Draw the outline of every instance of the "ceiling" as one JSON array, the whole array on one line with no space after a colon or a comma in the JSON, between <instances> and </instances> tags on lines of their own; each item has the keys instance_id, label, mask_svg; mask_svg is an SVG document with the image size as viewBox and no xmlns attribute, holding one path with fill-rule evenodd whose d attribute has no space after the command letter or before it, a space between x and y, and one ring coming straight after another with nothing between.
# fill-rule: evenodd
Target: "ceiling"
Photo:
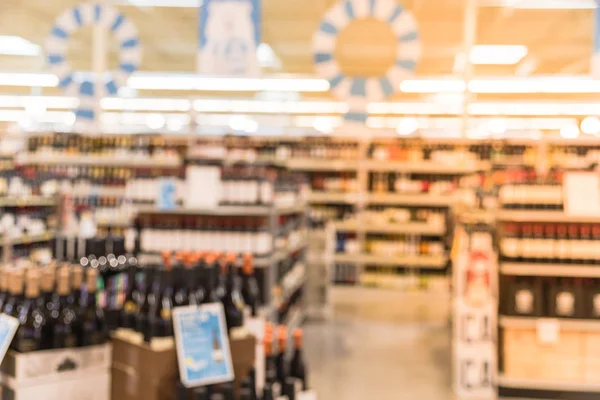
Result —
<instances>
[{"instance_id":1,"label":"ceiling","mask_svg":"<svg viewBox=\"0 0 600 400\"><path fill-rule=\"evenodd\" d=\"M588 74L592 43L593 9L558 10L520 9L484 6L477 9L477 44L515 44L528 46L529 53L518 65L500 66L475 66L475 76L498 76L562 74ZM197 38L197 8L118 6L139 28L144 53L141 71L191 72L195 70ZM272 72L314 75L311 46L312 36L322 16L336 0L263 0L263 41L271 46L282 62L282 70ZM413 12L419 25L423 48L422 57L416 71L416 76L460 75L460 70L454 70L456 56L460 53L463 43L465 4L468 0L402 0L400 3ZM4 0L0 11L0 35L17 35L42 46L57 14L78 2L73 0ZM381 26L370 29L366 26L340 38L336 51L342 68L357 74L368 74L386 69L393 49L389 42L387 30ZM69 59L76 70L91 70L91 30L82 29L70 43ZM44 57L0 56L0 64L5 71L44 71ZM109 62L114 66L116 62L116 46L114 42ZM0 87L0 91L7 92L14 89Z\"/></svg>"}]
</instances>

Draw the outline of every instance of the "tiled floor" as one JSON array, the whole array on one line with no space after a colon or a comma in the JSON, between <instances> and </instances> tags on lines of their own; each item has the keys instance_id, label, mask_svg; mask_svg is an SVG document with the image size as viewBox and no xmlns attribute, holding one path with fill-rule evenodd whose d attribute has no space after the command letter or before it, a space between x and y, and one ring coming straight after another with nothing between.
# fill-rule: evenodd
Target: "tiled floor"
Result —
<instances>
[{"instance_id":1,"label":"tiled floor","mask_svg":"<svg viewBox=\"0 0 600 400\"><path fill-rule=\"evenodd\" d=\"M317 391L320 400L454 400L450 386L450 344L447 315L449 302L445 296L438 297L399 294L395 292L353 288L336 288L333 298L333 317L325 323L308 322L305 327L306 335L306 349L312 387Z\"/></svg>"}]
</instances>

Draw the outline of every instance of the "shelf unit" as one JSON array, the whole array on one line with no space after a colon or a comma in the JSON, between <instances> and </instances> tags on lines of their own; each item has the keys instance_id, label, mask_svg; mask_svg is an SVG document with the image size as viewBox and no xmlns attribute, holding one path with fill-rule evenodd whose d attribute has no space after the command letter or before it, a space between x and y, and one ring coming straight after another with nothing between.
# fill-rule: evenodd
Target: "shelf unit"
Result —
<instances>
[{"instance_id":1,"label":"shelf unit","mask_svg":"<svg viewBox=\"0 0 600 400\"><path fill-rule=\"evenodd\" d=\"M501 398L529 398L594 399L600 397L600 379L591 379L590 360L584 349L590 335L600 337L600 321L593 319L559 318L531 316L513 316L501 315L497 321L503 338L499 343L499 354L501 359L512 357L511 365L515 364L518 342L507 344L509 336L513 341L516 334L526 335L536 344L529 354L531 360L541 360L538 366L541 370L549 364L553 365L558 361L548 358L551 354L560 354L572 351L568 361L573 367L571 371L579 371L576 366L580 366L580 376L569 375L559 379L555 376L540 375L540 378L531 379L529 375L519 376L519 372L513 369L508 373L506 362L498 379L499 394ZM600 265L577 263L569 263L567 258L563 264L542 260L524 261L503 260L499 264L499 272L501 276L501 292L506 289L502 287L505 280L515 278L554 280L563 278L570 279L600 279ZM498 222L533 224L600 224L600 216L569 215L561 211L517 210L500 210L495 213L495 217ZM545 346L539 345L540 336L545 324L556 327L559 335ZM542 298L536 300L549 307L555 301L548 298L550 291L546 288L540 294ZM566 332L570 335L566 340L574 340L563 344L560 338L567 334L562 332ZM582 294L580 301L585 301L586 295ZM501 240L503 229L498 229ZM529 369L537 364L533 361ZM530 338L537 333L537 339ZM547 351L551 353L538 353Z\"/></svg>"},{"instance_id":2,"label":"shelf unit","mask_svg":"<svg viewBox=\"0 0 600 400\"><path fill-rule=\"evenodd\" d=\"M261 293L263 294L263 304L267 305L267 315L273 315L275 310L271 306L273 288L280 285L284 276L278 276L278 265L293 255L301 253L297 262L301 262L304 258L304 253L307 243L306 237L293 244L289 244L284 248L276 248L276 239L280 230L278 220L280 215L301 214L303 231L306 231L306 205L299 204L294 206L220 206L213 209L191 209L179 208L172 210L163 210L152 207L139 207L137 214L138 218L150 215L166 215L189 216L193 215L222 216L267 217L269 222L269 229L272 239L272 253L266 256L257 256L254 260L254 265L257 269L257 275L259 275L259 283L262 283ZM300 290L304 285L305 279L298 283L299 286L294 291ZM144 251L139 252L143 255L148 253ZM140 225L136 224L136 229L140 229ZM301 302L297 305L302 307Z\"/></svg>"}]
</instances>

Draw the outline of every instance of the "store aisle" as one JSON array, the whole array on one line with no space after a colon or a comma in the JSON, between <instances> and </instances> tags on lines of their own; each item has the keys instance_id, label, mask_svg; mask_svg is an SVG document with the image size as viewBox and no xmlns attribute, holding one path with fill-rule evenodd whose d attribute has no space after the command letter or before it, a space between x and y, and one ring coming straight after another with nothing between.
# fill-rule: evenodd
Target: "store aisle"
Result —
<instances>
[{"instance_id":1,"label":"store aisle","mask_svg":"<svg viewBox=\"0 0 600 400\"><path fill-rule=\"evenodd\" d=\"M338 291L336 287L333 316L330 321L322 323L308 323L305 328L306 334L306 354L310 368L311 385L319 392L319 400L385 400L408 399L431 400L454 400L450 385L450 344L447 317L448 302L439 297L434 299L421 296L401 295L395 292L372 289L344 288Z\"/></svg>"}]
</instances>

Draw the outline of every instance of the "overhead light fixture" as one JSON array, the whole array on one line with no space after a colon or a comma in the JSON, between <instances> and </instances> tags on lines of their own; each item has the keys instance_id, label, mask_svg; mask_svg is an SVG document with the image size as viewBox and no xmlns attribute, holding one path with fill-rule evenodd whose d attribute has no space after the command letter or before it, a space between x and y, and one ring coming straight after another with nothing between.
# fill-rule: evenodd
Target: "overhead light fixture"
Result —
<instances>
[{"instance_id":1,"label":"overhead light fixture","mask_svg":"<svg viewBox=\"0 0 600 400\"><path fill-rule=\"evenodd\" d=\"M481 65L512 65L516 64L527 55L528 50L526 46L520 45L477 45L472 48L469 59L472 64Z\"/></svg>"},{"instance_id":2,"label":"overhead light fixture","mask_svg":"<svg viewBox=\"0 0 600 400\"><path fill-rule=\"evenodd\" d=\"M443 93L464 92L466 89L466 85L463 80L453 79L409 79L401 82L400 87L400 91L408 93Z\"/></svg>"},{"instance_id":3,"label":"overhead light fixture","mask_svg":"<svg viewBox=\"0 0 600 400\"><path fill-rule=\"evenodd\" d=\"M201 6L203 2L202 0L116 0L115 3L119 5L129 6L144 7L164 7L187 8L197 8Z\"/></svg>"},{"instance_id":4,"label":"overhead light fixture","mask_svg":"<svg viewBox=\"0 0 600 400\"><path fill-rule=\"evenodd\" d=\"M574 9L592 9L597 8L596 0L485 0L478 3L482 6L493 6L510 7L522 9L567 9L565 10Z\"/></svg>"},{"instance_id":5,"label":"overhead light fixture","mask_svg":"<svg viewBox=\"0 0 600 400\"><path fill-rule=\"evenodd\" d=\"M399 135L403 136L407 136L415 132L418 128L418 120L415 118L403 118L397 126L396 130L398 134Z\"/></svg>"},{"instance_id":6,"label":"overhead light fixture","mask_svg":"<svg viewBox=\"0 0 600 400\"><path fill-rule=\"evenodd\" d=\"M580 132L578 126L575 124L564 125L560 130L560 136L566 139L575 139L579 136Z\"/></svg>"},{"instance_id":7,"label":"overhead light fixture","mask_svg":"<svg viewBox=\"0 0 600 400\"><path fill-rule=\"evenodd\" d=\"M588 117L587 117L582 121L580 126L581 130L584 134L594 135L598 135L600 132L600 119L594 116L590 116Z\"/></svg>"},{"instance_id":8,"label":"overhead light fixture","mask_svg":"<svg viewBox=\"0 0 600 400\"><path fill-rule=\"evenodd\" d=\"M164 117L162 115L158 114L151 114L147 116L147 124L150 129L156 130L160 129L165 126L166 121Z\"/></svg>"},{"instance_id":9,"label":"overhead light fixture","mask_svg":"<svg viewBox=\"0 0 600 400\"><path fill-rule=\"evenodd\" d=\"M490 132L495 135L499 135L505 133L507 129L505 119L495 118L490 121L488 125L489 132Z\"/></svg>"},{"instance_id":10,"label":"overhead light fixture","mask_svg":"<svg viewBox=\"0 0 600 400\"><path fill-rule=\"evenodd\" d=\"M40 46L33 43L19 36L0 36L0 54L3 55L26 56L38 56L41 54L41 50Z\"/></svg>"}]
</instances>

